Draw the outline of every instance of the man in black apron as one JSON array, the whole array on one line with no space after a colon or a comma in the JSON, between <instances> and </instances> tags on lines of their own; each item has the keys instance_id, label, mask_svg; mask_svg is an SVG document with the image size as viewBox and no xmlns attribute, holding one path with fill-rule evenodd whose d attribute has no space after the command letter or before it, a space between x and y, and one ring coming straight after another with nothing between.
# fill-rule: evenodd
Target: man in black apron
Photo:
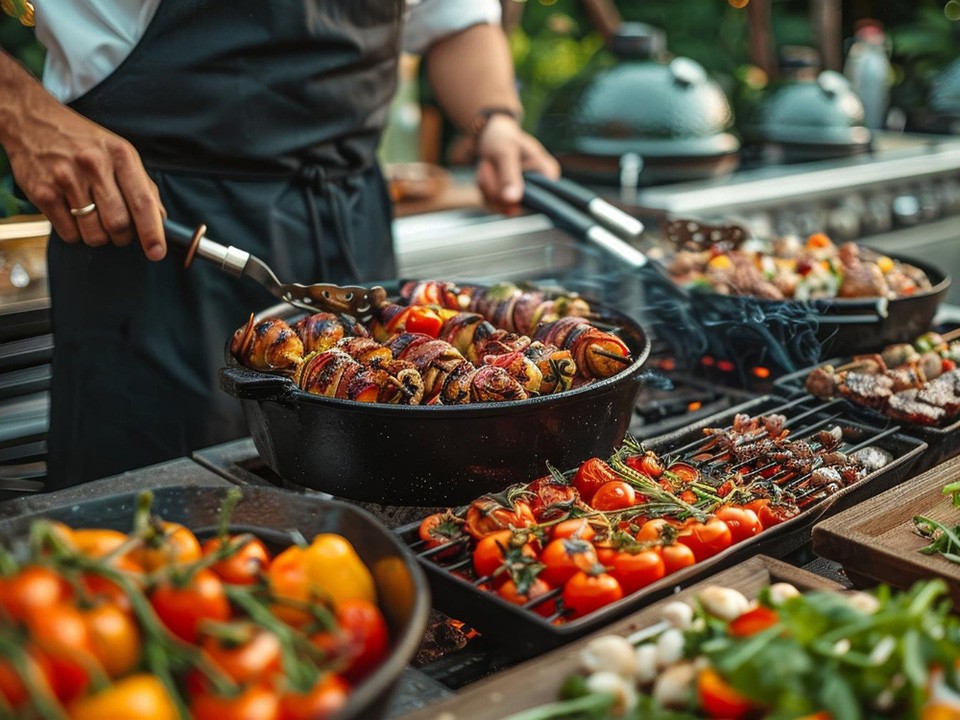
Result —
<instances>
[{"instance_id":1,"label":"man in black apron","mask_svg":"<svg viewBox=\"0 0 960 720\"><path fill-rule=\"evenodd\" d=\"M160 221L164 213L184 224L207 223L212 237L260 256L285 280L353 283L394 277L390 203L374 154L395 86L403 0L236 0L232 2L163 0L137 46L114 72L69 106L111 134L68 112L56 113L58 144L54 151L32 145L24 114L53 101L5 56L0 56L0 91L15 89L20 106L0 110L0 143L8 150L18 183L55 226L48 253L55 343L49 463L51 489L188 454L194 449L245 435L248 430L235 402L214 387L228 337L252 312L275 302L264 290L198 262L185 272L175 258L159 263L165 252ZM440 71L438 91L445 85L455 119L489 125L480 140L490 151L477 176L482 186L495 187L496 165L526 164L556 175L556 165L528 135L519 139L503 117L518 107L514 94L469 114L457 83ZM519 200L516 185L505 189L504 200Z\"/></svg>"}]
</instances>

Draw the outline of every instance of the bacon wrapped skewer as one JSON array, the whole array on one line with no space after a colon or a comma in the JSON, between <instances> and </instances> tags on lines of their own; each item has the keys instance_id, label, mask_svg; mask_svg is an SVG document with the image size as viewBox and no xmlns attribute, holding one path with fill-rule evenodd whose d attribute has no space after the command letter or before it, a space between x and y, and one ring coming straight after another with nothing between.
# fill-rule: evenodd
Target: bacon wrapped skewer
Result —
<instances>
[{"instance_id":1,"label":"bacon wrapped skewer","mask_svg":"<svg viewBox=\"0 0 960 720\"><path fill-rule=\"evenodd\" d=\"M335 347L349 355L363 365L384 371L395 382L391 383L394 391L382 393L378 401L393 404L417 405L421 402L424 392L424 383L419 371L408 361L395 359L390 349L369 337L351 337L341 339Z\"/></svg>"},{"instance_id":2,"label":"bacon wrapped skewer","mask_svg":"<svg viewBox=\"0 0 960 720\"><path fill-rule=\"evenodd\" d=\"M454 311L437 307L413 306L403 306L388 304L377 308L371 330L377 340L386 341L394 335L405 332L415 332L414 328L420 328L420 333L448 342L474 365L493 365L504 368L513 378L517 380L528 394L538 394L542 392L542 371L536 363L526 357L523 352L530 343L530 339L496 328L479 314Z\"/></svg>"},{"instance_id":3,"label":"bacon wrapped skewer","mask_svg":"<svg viewBox=\"0 0 960 720\"><path fill-rule=\"evenodd\" d=\"M395 358L411 362L421 374L424 383L426 403L459 404L467 402L485 402L526 399L527 394L521 385L502 368L491 366L476 368L455 348L447 342L416 333L402 333L391 338L385 345L392 351Z\"/></svg>"},{"instance_id":4,"label":"bacon wrapped skewer","mask_svg":"<svg viewBox=\"0 0 960 720\"><path fill-rule=\"evenodd\" d=\"M526 291L512 283L499 283L488 288L468 285L458 286L451 282L431 281L410 281L401 288L401 295L410 305L435 305L441 308L476 312L499 328L523 335L531 335L539 324L568 316L589 317L591 310L589 304L576 294L552 294L539 290Z\"/></svg>"},{"instance_id":5,"label":"bacon wrapped skewer","mask_svg":"<svg viewBox=\"0 0 960 720\"><path fill-rule=\"evenodd\" d=\"M586 319L579 317L566 317L541 325L534 334L534 339L564 349L571 351L580 376L584 378L607 378L619 372L632 361L628 347L620 338L591 326Z\"/></svg>"},{"instance_id":6,"label":"bacon wrapped skewer","mask_svg":"<svg viewBox=\"0 0 960 720\"><path fill-rule=\"evenodd\" d=\"M331 349L340 339L347 337L369 337L369 331L353 317L343 313L319 312L304 318L296 323L293 328L302 341L305 352L321 351Z\"/></svg>"},{"instance_id":7,"label":"bacon wrapped skewer","mask_svg":"<svg viewBox=\"0 0 960 720\"><path fill-rule=\"evenodd\" d=\"M302 389L312 394L334 398L348 399L358 402L377 402L382 388L385 382L385 373L362 365L347 354L339 350L316 351L306 356L295 374L294 381Z\"/></svg>"},{"instance_id":8,"label":"bacon wrapped skewer","mask_svg":"<svg viewBox=\"0 0 960 720\"><path fill-rule=\"evenodd\" d=\"M562 350L552 345L547 345L539 341L533 341L523 352L526 357L538 367L541 372L540 394L546 395L558 393L570 389L577 374L577 367L571 352L567 350Z\"/></svg>"},{"instance_id":9,"label":"bacon wrapped skewer","mask_svg":"<svg viewBox=\"0 0 960 720\"><path fill-rule=\"evenodd\" d=\"M268 318L255 323L253 313L246 325L235 332L230 345L231 352L238 361L245 366L256 370L267 371L293 372L301 361L304 353L303 344L298 336L285 321L275 318Z\"/></svg>"}]
</instances>

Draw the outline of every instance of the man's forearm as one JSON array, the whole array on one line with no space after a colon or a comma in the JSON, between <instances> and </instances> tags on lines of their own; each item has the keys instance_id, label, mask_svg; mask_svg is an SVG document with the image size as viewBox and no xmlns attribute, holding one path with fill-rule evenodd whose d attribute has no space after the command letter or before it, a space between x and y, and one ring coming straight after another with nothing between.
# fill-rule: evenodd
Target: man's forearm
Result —
<instances>
[{"instance_id":1,"label":"man's forearm","mask_svg":"<svg viewBox=\"0 0 960 720\"><path fill-rule=\"evenodd\" d=\"M432 45L427 54L428 76L441 105L453 122L466 129L481 110L493 107L510 109L520 112L521 104L516 90L513 63L506 37L499 26L483 24L474 26Z\"/></svg>"},{"instance_id":2,"label":"man's forearm","mask_svg":"<svg viewBox=\"0 0 960 720\"><path fill-rule=\"evenodd\" d=\"M36 79L18 62L4 51L0 50L0 123L0 145L6 147L15 142L22 132L26 119L32 116L42 117L44 105L55 101Z\"/></svg>"}]
</instances>

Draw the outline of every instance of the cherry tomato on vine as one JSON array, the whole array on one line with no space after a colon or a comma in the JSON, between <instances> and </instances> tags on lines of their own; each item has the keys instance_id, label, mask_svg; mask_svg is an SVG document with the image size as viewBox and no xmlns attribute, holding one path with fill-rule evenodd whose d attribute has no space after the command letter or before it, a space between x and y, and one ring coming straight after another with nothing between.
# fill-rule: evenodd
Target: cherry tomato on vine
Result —
<instances>
[{"instance_id":1,"label":"cherry tomato on vine","mask_svg":"<svg viewBox=\"0 0 960 720\"><path fill-rule=\"evenodd\" d=\"M670 574L696 563L696 558L691 548L684 544L677 542L678 543L667 544L662 547L661 552L664 563L666 574Z\"/></svg>"},{"instance_id":2,"label":"cherry tomato on vine","mask_svg":"<svg viewBox=\"0 0 960 720\"><path fill-rule=\"evenodd\" d=\"M550 534L553 540L571 538L589 541L596 536L596 532L590 524L587 518L573 518L559 522L552 527Z\"/></svg>"},{"instance_id":3,"label":"cherry tomato on vine","mask_svg":"<svg viewBox=\"0 0 960 720\"><path fill-rule=\"evenodd\" d=\"M327 673L321 677L310 691L304 694L288 693L281 695L278 720L326 720L336 714L347 702L351 686L339 675L332 673Z\"/></svg>"},{"instance_id":4,"label":"cherry tomato on vine","mask_svg":"<svg viewBox=\"0 0 960 720\"><path fill-rule=\"evenodd\" d=\"M607 573L590 573L579 571L569 579L565 585L562 594L563 606L574 618L582 616L616 601L623 597L623 591L616 579Z\"/></svg>"},{"instance_id":5,"label":"cherry tomato on vine","mask_svg":"<svg viewBox=\"0 0 960 720\"><path fill-rule=\"evenodd\" d=\"M733 544L748 539L762 531L763 527L756 513L750 509L738 506L724 506L715 511L715 516L724 522L730 530Z\"/></svg>"},{"instance_id":6,"label":"cherry tomato on vine","mask_svg":"<svg viewBox=\"0 0 960 720\"><path fill-rule=\"evenodd\" d=\"M659 551L650 549L633 553L626 550L622 551L615 556L609 573L617 580L626 595L637 591L664 577L666 573L664 561Z\"/></svg>"},{"instance_id":7,"label":"cherry tomato on vine","mask_svg":"<svg viewBox=\"0 0 960 720\"><path fill-rule=\"evenodd\" d=\"M81 554L95 558L100 558L112 552L129 540L128 536L122 532L110 529L88 528L81 528L73 531L71 535L71 541L74 548Z\"/></svg>"},{"instance_id":8,"label":"cherry tomato on vine","mask_svg":"<svg viewBox=\"0 0 960 720\"><path fill-rule=\"evenodd\" d=\"M258 720L275 720L279 717L280 701L275 691L263 685L253 684L233 697L219 696L212 693L202 693L192 698L190 705L190 712L193 720Z\"/></svg>"},{"instance_id":9,"label":"cherry tomato on vine","mask_svg":"<svg viewBox=\"0 0 960 720\"><path fill-rule=\"evenodd\" d=\"M594 457L583 462L579 467L574 475L573 484L580 494L581 498L590 505L594 494L601 487L608 482L620 480L620 478L606 462L599 458Z\"/></svg>"},{"instance_id":10,"label":"cherry tomato on vine","mask_svg":"<svg viewBox=\"0 0 960 720\"><path fill-rule=\"evenodd\" d=\"M336 611L337 624L346 641L345 654L349 659L348 666L343 674L350 682L358 682L376 668L386 655L389 648L389 629L382 613L376 604L360 599L346 600L339 604Z\"/></svg>"},{"instance_id":11,"label":"cherry tomato on vine","mask_svg":"<svg viewBox=\"0 0 960 720\"><path fill-rule=\"evenodd\" d=\"M629 456L624 460L625 464L640 473L648 476L653 479L658 479L662 474L664 469L659 459L654 452L649 451L642 455Z\"/></svg>"},{"instance_id":12,"label":"cherry tomato on vine","mask_svg":"<svg viewBox=\"0 0 960 720\"><path fill-rule=\"evenodd\" d=\"M429 515L421 522L418 531L419 538L425 543L428 549L434 548L454 542L464 536L462 528L463 522L457 518L449 510ZM452 548L432 556L440 558L450 555L456 549Z\"/></svg>"},{"instance_id":13,"label":"cherry tomato on vine","mask_svg":"<svg viewBox=\"0 0 960 720\"><path fill-rule=\"evenodd\" d=\"M134 668L141 656L141 641L140 632L137 625L129 614L117 605L103 603L81 611L81 615L87 628L93 653L111 679L120 677Z\"/></svg>"},{"instance_id":14,"label":"cherry tomato on vine","mask_svg":"<svg viewBox=\"0 0 960 720\"><path fill-rule=\"evenodd\" d=\"M589 504L598 511L612 511L624 509L631 507L636 503L636 492L632 486L622 480L614 480L603 485L595 491Z\"/></svg>"},{"instance_id":15,"label":"cherry tomato on vine","mask_svg":"<svg viewBox=\"0 0 960 720\"><path fill-rule=\"evenodd\" d=\"M504 599L516 605L524 605L551 592L551 587L541 577L535 577L525 594L520 593L515 582L510 578L497 589L497 593ZM553 615L557 607L553 600L547 600L534 605L531 609L541 616L546 617Z\"/></svg>"},{"instance_id":16,"label":"cherry tomato on vine","mask_svg":"<svg viewBox=\"0 0 960 720\"><path fill-rule=\"evenodd\" d=\"M515 562L523 562L523 558L536 561L537 553L526 539L516 536L512 531L503 530L485 536L478 542L473 554L473 565L478 577L485 577L493 575L506 563ZM500 572L495 579L501 581L506 580L507 574Z\"/></svg>"},{"instance_id":17,"label":"cherry tomato on vine","mask_svg":"<svg viewBox=\"0 0 960 720\"><path fill-rule=\"evenodd\" d=\"M185 565L200 559L202 555L201 545L194 534L182 524L164 521L159 524L161 532L155 537L148 540L144 546L132 551L132 556L146 571L152 572L168 565Z\"/></svg>"},{"instance_id":18,"label":"cherry tomato on vine","mask_svg":"<svg viewBox=\"0 0 960 720\"><path fill-rule=\"evenodd\" d=\"M572 486L558 483L550 475L538 479L529 484L526 489L527 492L524 497L537 521L542 522L546 520L555 519L567 513L579 498L577 490Z\"/></svg>"},{"instance_id":19,"label":"cherry tomato on vine","mask_svg":"<svg viewBox=\"0 0 960 720\"><path fill-rule=\"evenodd\" d=\"M71 704L68 709L70 720L103 720L107 718L123 718L127 720L179 720L180 716L172 699L162 682L153 674L136 674L121 679L99 692L80 699Z\"/></svg>"},{"instance_id":20,"label":"cherry tomato on vine","mask_svg":"<svg viewBox=\"0 0 960 720\"><path fill-rule=\"evenodd\" d=\"M652 518L644 523L640 528L636 535L636 539L640 542L660 542L676 536L677 532L677 526L664 518Z\"/></svg>"},{"instance_id":21,"label":"cherry tomato on vine","mask_svg":"<svg viewBox=\"0 0 960 720\"><path fill-rule=\"evenodd\" d=\"M8 660L0 659L0 698L6 701L12 709L16 709L28 700L29 694L21 676ZM24 661L32 682L52 692L52 678L53 670L47 657L32 646L24 647Z\"/></svg>"},{"instance_id":22,"label":"cherry tomato on vine","mask_svg":"<svg viewBox=\"0 0 960 720\"><path fill-rule=\"evenodd\" d=\"M274 633L262 628L244 625L245 635L242 639L217 637L207 634L203 636L201 646L212 662L237 683L241 685L257 681L269 682L270 678L281 670L281 642Z\"/></svg>"},{"instance_id":23,"label":"cherry tomato on vine","mask_svg":"<svg viewBox=\"0 0 960 720\"><path fill-rule=\"evenodd\" d=\"M730 530L722 520L714 517L704 522L691 521L683 526L678 537L679 542L689 546L698 562L722 552L732 544L732 536Z\"/></svg>"},{"instance_id":24,"label":"cherry tomato on vine","mask_svg":"<svg viewBox=\"0 0 960 720\"><path fill-rule=\"evenodd\" d=\"M173 634L188 642L195 643L198 635L198 627L201 621L207 619L223 622L229 619L231 611L220 579L213 573L205 568L196 572L182 587L175 585L170 579L162 580L150 595L150 601L156 613Z\"/></svg>"},{"instance_id":25,"label":"cherry tomato on vine","mask_svg":"<svg viewBox=\"0 0 960 720\"><path fill-rule=\"evenodd\" d=\"M529 505L524 500L516 500L510 506L506 506L499 501L489 497L484 497L472 502L467 511L464 526L464 530L474 539L479 540L488 534L504 530L529 526L536 524L536 520Z\"/></svg>"},{"instance_id":26,"label":"cherry tomato on vine","mask_svg":"<svg viewBox=\"0 0 960 720\"><path fill-rule=\"evenodd\" d=\"M547 544L540 556L540 562L544 564L539 576L550 585L554 587L559 587L565 584L573 575L582 570L590 570L598 564L597 552L591 543L582 539L562 538L554 540Z\"/></svg>"},{"instance_id":27,"label":"cherry tomato on vine","mask_svg":"<svg viewBox=\"0 0 960 720\"><path fill-rule=\"evenodd\" d=\"M210 570L228 584L241 585L249 585L255 583L259 578L262 572L266 572L270 562L270 554L263 543L257 538L252 538L246 542L237 550L227 557L222 559L210 566ZM208 557L219 552L223 544L219 538L210 538L202 544L202 553L204 557ZM236 539L236 536L227 538L228 543Z\"/></svg>"},{"instance_id":28,"label":"cherry tomato on vine","mask_svg":"<svg viewBox=\"0 0 960 720\"><path fill-rule=\"evenodd\" d=\"M31 565L23 568L16 575L6 578L0 578L0 604L11 620L23 622L34 609L52 606L69 597L69 588L65 580L53 570L43 566Z\"/></svg>"}]
</instances>

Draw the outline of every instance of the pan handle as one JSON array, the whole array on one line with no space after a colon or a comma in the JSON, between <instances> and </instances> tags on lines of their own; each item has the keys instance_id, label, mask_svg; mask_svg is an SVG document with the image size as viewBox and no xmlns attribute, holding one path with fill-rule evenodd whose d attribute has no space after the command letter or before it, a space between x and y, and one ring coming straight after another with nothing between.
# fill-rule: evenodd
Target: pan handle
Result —
<instances>
[{"instance_id":1,"label":"pan handle","mask_svg":"<svg viewBox=\"0 0 960 720\"><path fill-rule=\"evenodd\" d=\"M822 307L820 317L820 324L827 324L843 325L852 324L879 324L889 316L889 299L877 297L871 300L865 300L856 304L856 309L863 312L856 314L848 314L836 313L836 306L827 302Z\"/></svg>"},{"instance_id":2,"label":"pan handle","mask_svg":"<svg viewBox=\"0 0 960 720\"><path fill-rule=\"evenodd\" d=\"M286 377L265 374L241 367L228 366L220 369L219 374L220 388L232 396L242 400L253 400L258 401L279 400L294 390L292 381Z\"/></svg>"}]
</instances>

